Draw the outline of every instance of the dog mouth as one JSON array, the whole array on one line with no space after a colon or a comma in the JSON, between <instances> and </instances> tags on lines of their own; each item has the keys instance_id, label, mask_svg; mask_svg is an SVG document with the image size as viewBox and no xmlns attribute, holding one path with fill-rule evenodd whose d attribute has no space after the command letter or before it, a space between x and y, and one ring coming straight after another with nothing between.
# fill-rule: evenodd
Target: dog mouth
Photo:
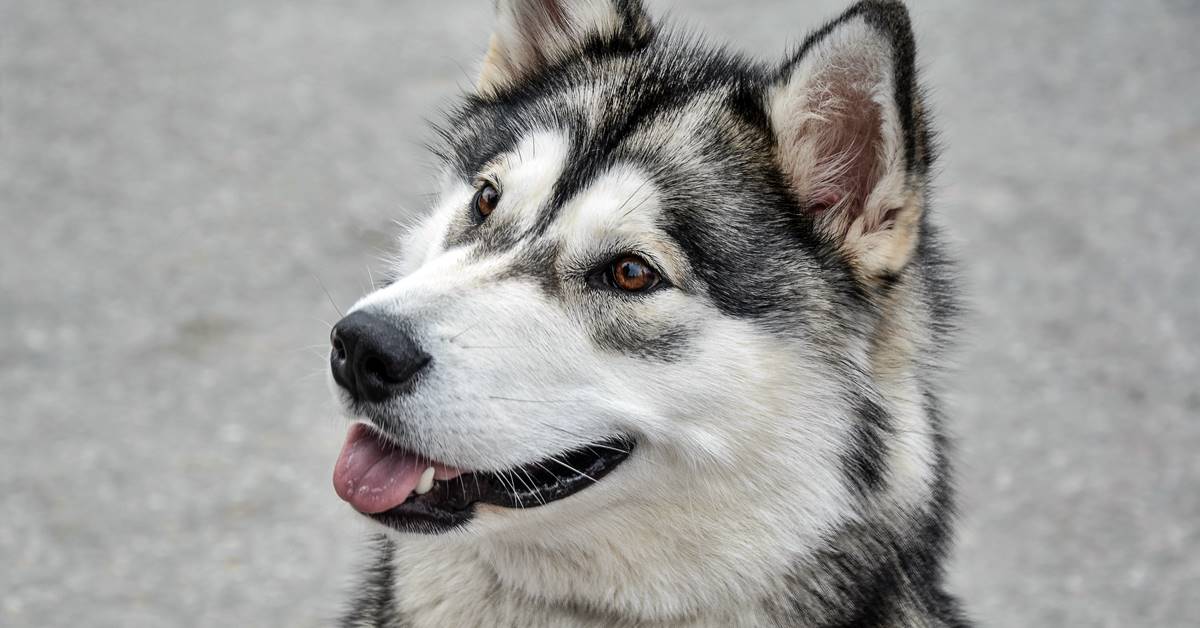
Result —
<instances>
[{"instance_id":1,"label":"dog mouth","mask_svg":"<svg viewBox=\"0 0 1200 628\"><path fill-rule=\"evenodd\" d=\"M478 503L507 508L533 508L566 498L599 481L628 457L634 446L632 439L617 437L584 446L533 463L498 472L466 471L434 461L396 446L366 424L356 423L351 427L334 469L333 482L338 495L358 511L390 527L404 532L435 533L463 525L473 517Z\"/></svg>"}]
</instances>

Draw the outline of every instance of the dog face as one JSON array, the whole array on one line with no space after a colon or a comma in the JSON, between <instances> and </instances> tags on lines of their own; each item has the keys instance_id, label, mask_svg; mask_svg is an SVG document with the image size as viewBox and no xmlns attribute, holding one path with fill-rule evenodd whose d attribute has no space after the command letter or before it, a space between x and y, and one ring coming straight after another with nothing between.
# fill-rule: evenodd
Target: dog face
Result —
<instances>
[{"instance_id":1,"label":"dog face","mask_svg":"<svg viewBox=\"0 0 1200 628\"><path fill-rule=\"evenodd\" d=\"M761 66L656 29L635 2L499 2L496 26L477 90L441 125L443 174L438 199L427 218L407 234L387 285L360 300L334 331L333 390L349 416L367 426L353 429L334 479L344 499L393 530L490 538L492 553L524 544L617 552L632 535L669 550L678 569L700 563L766 579L819 550L844 523L861 520L863 494L871 490L900 506L919 505L931 489L936 458L918 398L900 373L923 339L896 331L921 316L912 269L920 250L927 143L912 72L911 41L904 11L888 3L864 3L818 33L780 67ZM886 420L919 427L883 446ZM560 574L543 569L538 591L562 586ZM746 537L772 550L769 556L743 551ZM736 584L724 583L721 595L737 596Z\"/></svg>"}]
</instances>

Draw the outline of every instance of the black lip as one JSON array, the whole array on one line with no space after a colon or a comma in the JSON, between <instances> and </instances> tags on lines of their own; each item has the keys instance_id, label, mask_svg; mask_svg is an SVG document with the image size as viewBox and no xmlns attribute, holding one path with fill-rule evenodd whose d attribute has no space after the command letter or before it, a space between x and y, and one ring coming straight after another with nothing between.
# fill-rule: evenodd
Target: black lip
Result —
<instances>
[{"instance_id":1,"label":"black lip","mask_svg":"<svg viewBox=\"0 0 1200 628\"><path fill-rule=\"evenodd\" d=\"M368 516L398 531L428 534L441 533L466 524L474 517L477 504L487 504L509 508L535 508L570 496L599 481L627 458L634 448L634 441L627 438L614 438L566 452L557 456L501 473L481 472L469 473L450 480L435 482L433 488L424 495L413 494L402 504L392 509Z\"/></svg>"}]
</instances>

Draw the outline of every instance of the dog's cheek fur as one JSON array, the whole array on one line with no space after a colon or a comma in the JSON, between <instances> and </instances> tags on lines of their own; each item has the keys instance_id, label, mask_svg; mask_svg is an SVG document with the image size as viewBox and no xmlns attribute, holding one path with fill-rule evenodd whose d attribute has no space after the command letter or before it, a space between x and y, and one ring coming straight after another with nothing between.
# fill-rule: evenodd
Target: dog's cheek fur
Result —
<instances>
[{"instance_id":1,"label":"dog's cheek fur","mask_svg":"<svg viewBox=\"0 0 1200 628\"><path fill-rule=\"evenodd\" d=\"M512 145L479 165L477 172L459 173L459 180L480 179L496 185L501 194L498 206L493 213L484 220L479 219L467 202L463 202L452 214L444 234L445 247L476 245L481 255L511 249L519 245L521 240L536 224L541 208L552 194L555 184L562 175L569 144L564 132L535 127L511 138ZM461 186L461 181L451 180L448 185L452 187Z\"/></svg>"},{"instance_id":2,"label":"dog's cheek fur","mask_svg":"<svg viewBox=\"0 0 1200 628\"><path fill-rule=\"evenodd\" d=\"M619 481L600 483L566 503L556 503L514 516L503 512L483 512L473 528L481 537L431 545L415 538L403 551L412 586L429 587L423 580L450 556L462 555L466 573L482 573L472 557L501 568L485 576L505 588L537 599L566 600L598 617L639 617L650 620L678 620L706 608L741 609L765 588L787 575L785 556L806 557L824 546L823 536L852 515L853 496L848 492L838 464L850 423L840 384L817 375L820 356L810 355L812 369L796 369L798 346L786 346L743 321L714 317L685 360L667 365L623 361L611 395L624 401L640 437L638 455L621 466ZM652 388L628 388L637 381L653 381ZM784 414L792 417L785 425L774 418Z\"/></svg>"},{"instance_id":3,"label":"dog's cheek fur","mask_svg":"<svg viewBox=\"0 0 1200 628\"><path fill-rule=\"evenodd\" d=\"M400 538L404 580L433 592L431 579L462 552L459 574L482 574L479 586L498 586L552 599L574 600L576 609L673 620L714 604L732 610L786 575L784 556L806 557L823 547L823 534L853 515L853 500L841 468L856 417L836 373L810 342L783 342L751 321L729 317L680 292L656 296L658 303L573 309L611 320L629 320L639 312L651 320L704 321L669 358L640 356L623 345L614 351L581 330L603 328L603 321L567 321L532 283L514 278L496 283L507 258L478 262L467 248L441 254L406 279L360 304L405 320L423 320L433 336L455 338L436 352L447 368L404 405L402 420L424 451L501 469L563 446L555 433L588 433L590 424L630 432L639 438L639 454L621 467L619 480L603 482L565 504L555 503L516 516L503 510L482 509L476 521L450 545ZM588 396L585 408L529 402L554 400L557 395ZM459 609L438 609L470 624L467 599ZM638 552L639 569L631 573L622 557L630 550ZM406 592L403 604L424 607L421 591ZM475 344L481 339L503 338L506 346ZM754 539L759 553L732 539ZM453 400L467 396L466 413ZM473 324L486 326L478 335L468 332ZM778 500L780 487L787 487L788 500ZM610 592L594 599L582 591ZM504 568L485 569L471 559ZM501 400L488 400L488 391L503 395ZM539 390L527 389L534 373ZM553 372L539 366L557 364Z\"/></svg>"}]
</instances>

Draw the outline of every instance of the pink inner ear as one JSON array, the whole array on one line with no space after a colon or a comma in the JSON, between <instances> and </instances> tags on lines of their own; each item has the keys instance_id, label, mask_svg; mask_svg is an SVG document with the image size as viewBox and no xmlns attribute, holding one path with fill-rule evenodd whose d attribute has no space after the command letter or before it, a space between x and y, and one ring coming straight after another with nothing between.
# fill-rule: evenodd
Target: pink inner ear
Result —
<instances>
[{"instance_id":1,"label":"pink inner ear","mask_svg":"<svg viewBox=\"0 0 1200 628\"><path fill-rule=\"evenodd\" d=\"M866 201L884 173L879 151L883 143L883 112L870 87L878 82L872 80L875 67L869 64L847 62L832 65L811 79L800 117L803 121L792 133L793 150L803 157L794 173L796 184L806 195L804 211L809 215L820 216L823 225L835 235L843 236L864 212Z\"/></svg>"},{"instance_id":2,"label":"pink inner ear","mask_svg":"<svg viewBox=\"0 0 1200 628\"><path fill-rule=\"evenodd\" d=\"M831 190L826 190L816 194L814 198L810 199L804 210L805 212L813 214L820 214L836 206L841 202L843 195L837 191Z\"/></svg>"}]
</instances>

